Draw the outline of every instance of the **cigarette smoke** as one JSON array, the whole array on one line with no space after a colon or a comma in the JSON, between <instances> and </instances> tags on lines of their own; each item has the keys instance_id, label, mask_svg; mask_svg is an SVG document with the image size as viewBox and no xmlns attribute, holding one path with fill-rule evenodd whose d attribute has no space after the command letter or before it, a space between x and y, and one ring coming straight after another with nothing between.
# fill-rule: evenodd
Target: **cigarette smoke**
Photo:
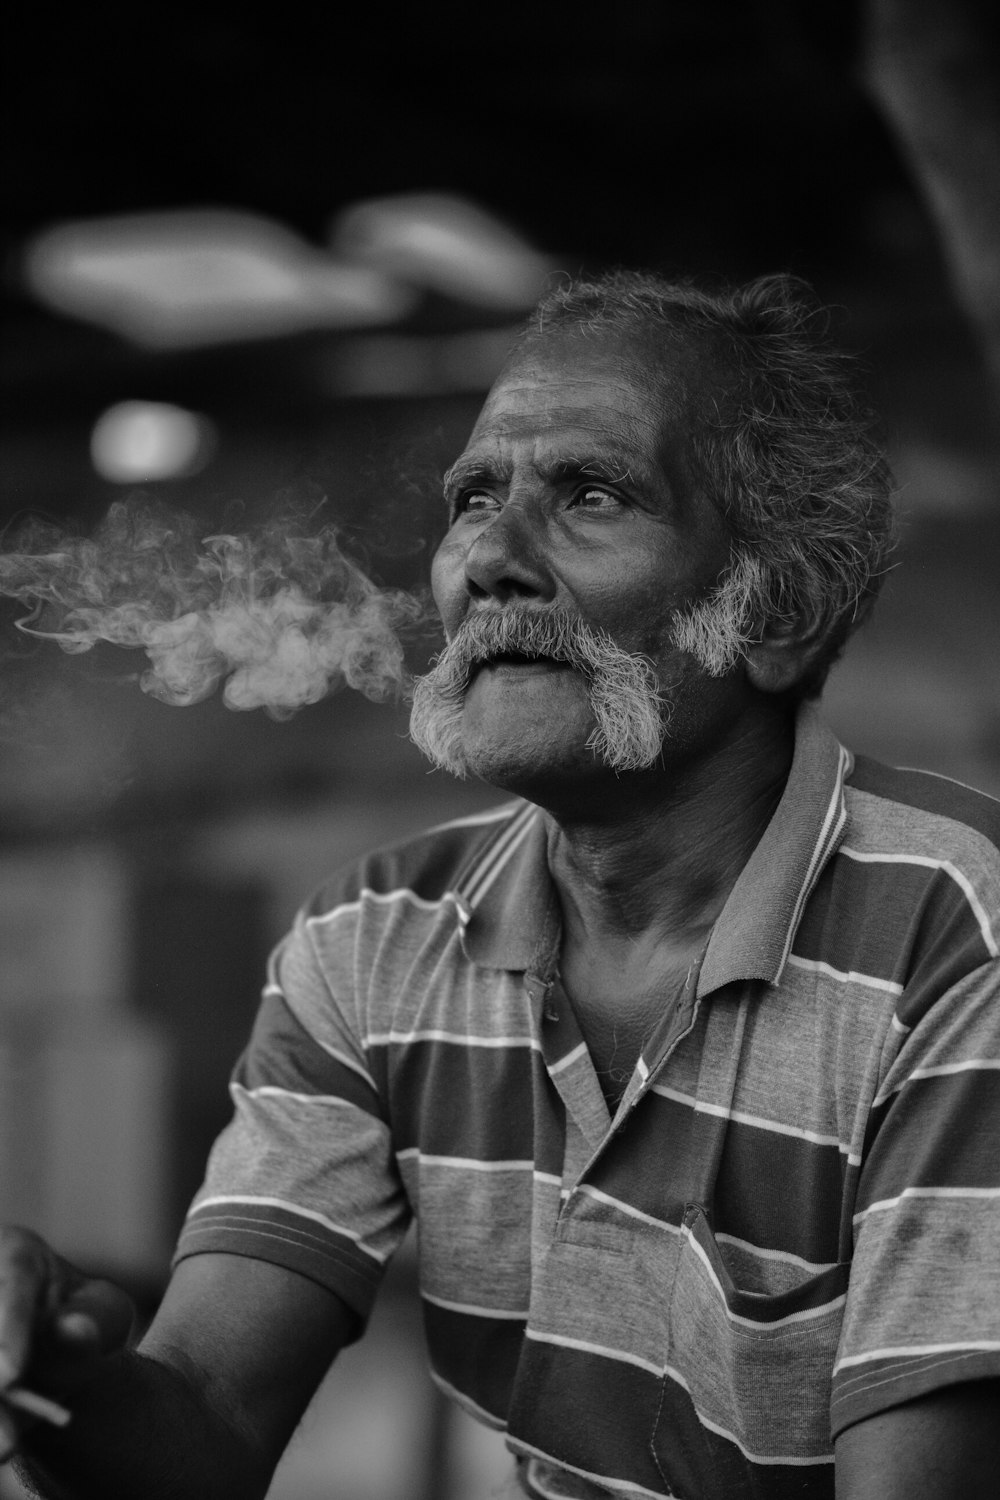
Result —
<instances>
[{"instance_id":1,"label":"cigarette smoke","mask_svg":"<svg viewBox=\"0 0 1000 1500\"><path fill-rule=\"evenodd\" d=\"M236 711L260 707L279 720L347 685L375 700L383 699L409 684L401 632L422 622L427 606L403 590L380 589L341 549L335 527L289 511L244 533L201 536L197 519L140 497L114 503L92 537L70 535L47 522L28 521L0 552L0 593L27 603L30 612L15 623L27 634L56 641L66 653L86 652L100 642L145 650L150 666L138 677L143 690L164 703L183 707L200 702L223 684L223 702Z\"/></svg>"}]
</instances>

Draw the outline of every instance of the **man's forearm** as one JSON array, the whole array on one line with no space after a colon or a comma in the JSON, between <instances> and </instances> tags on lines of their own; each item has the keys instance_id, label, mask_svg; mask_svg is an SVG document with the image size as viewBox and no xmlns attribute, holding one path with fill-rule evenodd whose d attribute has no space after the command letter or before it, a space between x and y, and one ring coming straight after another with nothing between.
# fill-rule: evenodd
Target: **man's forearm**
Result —
<instances>
[{"instance_id":1,"label":"man's forearm","mask_svg":"<svg viewBox=\"0 0 1000 1500\"><path fill-rule=\"evenodd\" d=\"M198 1389L171 1366L132 1351L109 1359L100 1376L67 1402L73 1413L71 1422L61 1430L39 1422L26 1437L22 1455L16 1462L18 1474L44 1500L254 1500L265 1495L271 1476L271 1463L204 1401Z\"/></svg>"}]
</instances>

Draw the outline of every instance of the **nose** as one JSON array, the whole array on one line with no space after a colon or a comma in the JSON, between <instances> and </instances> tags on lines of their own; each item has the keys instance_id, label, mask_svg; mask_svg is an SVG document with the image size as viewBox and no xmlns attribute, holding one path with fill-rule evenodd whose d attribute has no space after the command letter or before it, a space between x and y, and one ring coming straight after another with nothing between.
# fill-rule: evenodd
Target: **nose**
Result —
<instances>
[{"instance_id":1,"label":"nose","mask_svg":"<svg viewBox=\"0 0 1000 1500\"><path fill-rule=\"evenodd\" d=\"M546 561L543 538L537 535L531 520L520 507L508 505L478 531L469 546L465 558L465 577L468 590L473 598L491 598L496 600L529 599L552 600L556 586Z\"/></svg>"}]
</instances>

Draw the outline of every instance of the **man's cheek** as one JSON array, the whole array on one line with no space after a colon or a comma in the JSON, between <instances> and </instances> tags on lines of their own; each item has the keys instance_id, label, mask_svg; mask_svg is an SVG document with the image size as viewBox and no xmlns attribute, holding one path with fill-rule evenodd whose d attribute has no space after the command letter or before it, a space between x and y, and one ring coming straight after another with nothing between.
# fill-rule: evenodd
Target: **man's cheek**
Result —
<instances>
[{"instance_id":1,"label":"man's cheek","mask_svg":"<svg viewBox=\"0 0 1000 1500\"><path fill-rule=\"evenodd\" d=\"M449 636L453 633L464 613L468 598L465 582L464 551L458 544L447 540L438 547L431 565L431 588L434 601Z\"/></svg>"}]
</instances>

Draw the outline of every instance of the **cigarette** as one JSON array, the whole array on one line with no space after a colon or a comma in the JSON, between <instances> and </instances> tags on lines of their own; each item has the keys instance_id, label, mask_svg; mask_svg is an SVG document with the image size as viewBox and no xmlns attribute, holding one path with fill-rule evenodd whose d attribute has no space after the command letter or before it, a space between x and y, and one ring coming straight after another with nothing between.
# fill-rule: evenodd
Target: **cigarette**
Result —
<instances>
[{"instance_id":1,"label":"cigarette","mask_svg":"<svg viewBox=\"0 0 1000 1500\"><path fill-rule=\"evenodd\" d=\"M71 1413L65 1407L46 1397L19 1386L14 1386L0 1391L0 1401L59 1427L67 1425L71 1419Z\"/></svg>"}]
</instances>

